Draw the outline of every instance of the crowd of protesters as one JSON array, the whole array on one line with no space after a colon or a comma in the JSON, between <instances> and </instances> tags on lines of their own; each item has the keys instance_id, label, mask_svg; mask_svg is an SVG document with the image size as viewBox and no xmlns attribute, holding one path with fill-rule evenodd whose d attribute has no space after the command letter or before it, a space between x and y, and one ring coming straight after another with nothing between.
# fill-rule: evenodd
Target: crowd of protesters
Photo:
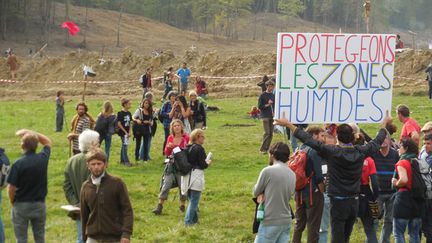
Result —
<instances>
[{"instance_id":1,"label":"crowd of protesters","mask_svg":"<svg viewBox=\"0 0 432 243\"><path fill-rule=\"evenodd\" d=\"M168 198L168 193L173 186L177 185L180 196L180 205L179 210L185 214L184 222L186 226L198 224L198 206L204 185L204 171L211 163L203 147L205 136L204 131L207 126L207 108L201 100L207 97L208 91L205 83L198 75L194 90L189 90L190 71L184 62L182 66L175 74L172 68L168 68L165 80L165 92L160 109L154 106L152 87L152 68L147 68L140 80L144 90L143 97L138 103L137 110L131 108L136 105L131 99L125 98L120 99L121 110L115 113L112 102L105 101L96 119L93 118L86 103L80 101L75 107L76 112L70 124L70 131L67 136L69 143L69 157L64 172L64 193L69 204L78 208L68 208L68 214L76 223L76 242L129 242L133 231L133 212L126 186L120 178L109 175L106 171L109 161L116 162L129 167L141 161L147 162L151 160L150 154L152 139L155 134L159 119L165 133L162 151L166 159L162 178L158 206L152 211L157 215L162 214L163 203ZM30 130L23 129L15 133L22 138L23 155L13 163L7 182L9 183L8 192L12 208L12 221L17 242L27 242L27 230L31 223L35 243L45 242L46 207L45 202L48 186L47 172L51 149L51 140L44 135ZM190 146L189 156L192 169L190 173L182 176L177 173L173 165L173 153L178 149L185 149ZM64 131L65 115L65 92L58 91L56 97L56 132ZM118 136L121 142L119 159L111 157L112 141ZM172 87L175 76L179 79L181 95L174 91ZM135 140L134 161L130 160L128 146ZM4 165L7 156L1 148L0 166ZM0 224L0 242L4 242L5 238L2 224ZM44 147L40 153L36 152L39 142ZM104 142L104 151L98 147ZM186 205L187 198L190 203Z\"/></svg>"},{"instance_id":2,"label":"crowd of protesters","mask_svg":"<svg viewBox=\"0 0 432 243\"><path fill-rule=\"evenodd\" d=\"M269 155L269 165L262 170L253 191L257 203L262 204L265 210L264 216L256 226L256 242L288 242L293 227L292 243L301 242L303 233L307 227L307 242L327 242L330 234L332 243L349 242L352 230L357 218L361 219L367 242L390 242L392 233L396 243L404 242L406 228L411 242L419 242L423 233L428 243L432 241L432 190L426 191L424 200L412 197L414 172L413 161L417 161L419 169L429 173L432 162L432 122L426 123L422 128L410 115L409 107L400 104L396 109L397 118L403 124L398 142L391 136L398 129L387 114L374 140L355 124L329 124L322 126L302 126L293 124L285 118L274 119L274 80L265 76L259 85L262 89L257 109L263 122L264 134L260 152ZM190 72L185 62L176 74L170 66L164 76L165 91L160 108L154 107L150 67L141 78L144 92L138 105L125 98L120 100L121 110L115 114L112 103L107 100L95 120L90 114L87 105L82 101L75 106L76 114L71 121L71 131L67 136L70 148L69 158L64 171L64 193L69 204L78 206L81 210L70 211L69 216L76 221L77 242L129 242L133 231L133 210L125 183L120 178L107 174L108 161L116 161L126 166L132 166L128 149L133 137L135 141L134 159L136 163L150 161L151 144L159 121L164 131L162 153L166 159L162 175L157 205L152 211L156 215L161 215L170 190L177 187L179 194L179 211L185 213L184 224L188 226L198 224L198 206L204 186L204 171L211 163L203 147L207 122L206 106L198 99L207 97L208 91L204 81L196 75L196 90L188 92ZM8 178L8 193L12 208L12 221L17 242L27 242L27 228L31 222L35 242L44 242L46 215L45 198L47 194L47 171L51 150L51 140L43 134L24 129L16 132L21 138L23 154L13 165ZM303 188L296 190L296 175L287 165L292 151L306 151L306 173L310 182ZM188 150L192 171L186 175L180 175L173 164L173 155L179 148ZM297 138L303 143L298 146L296 140L291 140L291 144L279 142L271 145L274 125L285 127L292 139ZM58 91L56 101L56 133L63 130L65 93ZM119 137L121 144L119 161L110 157L112 138L116 133ZM172 90L175 76L179 79L180 95ZM379 219L383 220L381 235L377 237ZM42 151L37 154L36 149L39 142L43 146ZM296 207L292 209L289 202L293 197ZM105 142L104 151L98 147Z\"/></svg>"},{"instance_id":3,"label":"crowd of protesters","mask_svg":"<svg viewBox=\"0 0 432 243\"><path fill-rule=\"evenodd\" d=\"M392 233L396 243L405 242L406 231L411 242L419 242L423 234L427 242L432 242L431 202L432 198L432 178L430 166L432 166L432 122L427 122L422 129L415 119L411 118L409 108L405 105L397 105L396 110L397 118L403 124L400 137L397 142L391 136L397 128L390 117L386 116L374 140L354 123L348 124L317 126L309 126L305 131L288 121L284 116L280 119L275 119L274 124L286 127L304 144L297 149L306 153L305 173L310 182L302 189L279 191L277 195L286 195L282 198L273 198L267 201L268 196L285 187L269 183L278 181L281 176L270 172L272 166L279 173L283 172L276 168L278 164L272 163L262 171L253 190L258 202L264 202L271 212L259 225L255 242L288 242L291 225L291 217L296 219L291 242L301 242L303 232L307 226L307 242L327 242L330 235L332 243L350 242L351 232L358 217L362 221L366 242L390 242ZM288 146L276 144L269 148L270 161L279 160L288 168L290 150ZM283 207L285 199L295 197L295 213ZM415 176L421 174L420 179L426 184L424 190L419 195ZM381 234L377 238L379 219L383 220ZM272 214L275 207L285 211L276 216ZM422 141L424 147L418 148ZM290 177L286 173L285 180ZM275 154L274 147L279 151ZM329 221L331 234L329 235Z\"/></svg>"}]
</instances>

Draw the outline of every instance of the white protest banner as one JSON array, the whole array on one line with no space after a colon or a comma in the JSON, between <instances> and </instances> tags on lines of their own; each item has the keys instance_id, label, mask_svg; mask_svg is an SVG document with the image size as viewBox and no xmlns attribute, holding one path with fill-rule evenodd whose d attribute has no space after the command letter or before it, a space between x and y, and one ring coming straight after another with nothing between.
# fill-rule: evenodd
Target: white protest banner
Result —
<instances>
[{"instance_id":1,"label":"white protest banner","mask_svg":"<svg viewBox=\"0 0 432 243\"><path fill-rule=\"evenodd\" d=\"M279 33L278 36L275 105L275 117L280 119L283 111L287 119L294 123L302 124L307 123L345 123L349 122L364 123L377 123L383 120L386 110L391 111L396 36L383 34L357 34L305 33Z\"/></svg>"}]
</instances>

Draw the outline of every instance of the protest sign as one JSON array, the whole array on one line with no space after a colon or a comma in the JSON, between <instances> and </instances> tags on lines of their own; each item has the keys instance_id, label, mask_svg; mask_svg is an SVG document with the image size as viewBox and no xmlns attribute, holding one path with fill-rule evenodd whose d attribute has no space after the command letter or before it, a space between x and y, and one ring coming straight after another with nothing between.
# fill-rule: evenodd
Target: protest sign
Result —
<instances>
[{"instance_id":1,"label":"protest sign","mask_svg":"<svg viewBox=\"0 0 432 243\"><path fill-rule=\"evenodd\" d=\"M386 110L391 111L396 35L374 34L286 33L278 33L275 105L275 117L280 118L283 112L291 122L300 124L309 123L345 123L349 122L364 123L380 123L384 118Z\"/></svg>"}]
</instances>

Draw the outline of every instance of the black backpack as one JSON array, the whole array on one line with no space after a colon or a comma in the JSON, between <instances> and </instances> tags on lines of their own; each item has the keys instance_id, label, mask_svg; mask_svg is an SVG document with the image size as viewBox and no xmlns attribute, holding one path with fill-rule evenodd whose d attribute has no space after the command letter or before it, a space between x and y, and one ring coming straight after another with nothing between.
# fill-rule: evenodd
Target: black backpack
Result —
<instances>
[{"instance_id":1,"label":"black backpack","mask_svg":"<svg viewBox=\"0 0 432 243\"><path fill-rule=\"evenodd\" d=\"M173 154L174 168L175 166L176 171L178 174L183 176L188 174L190 173L192 169L192 165L189 162L189 154L191 151L194 145L192 144L193 145L189 145L184 149L177 153Z\"/></svg>"},{"instance_id":2,"label":"black backpack","mask_svg":"<svg viewBox=\"0 0 432 243\"><path fill-rule=\"evenodd\" d=\"M412 159L410 160L412 172L412 183L411 194L413 199L418 200L425 200L426 196L426 190L427 188L424 180L420 171L419 163L417 159Z\"/></svg>"},{"instance_id":3,"label":"black backpack","mask_svg":"<svg viewBox=\"0 0 432 243\"><path fill-rule=\"evenodd\" d=\"M7 183L7 179L10 171L11 165L10 167L10 162L8 158L4 152L4 148L0 148L0 188L2 188L6 187Z\"/></svg>"}]
</instances>

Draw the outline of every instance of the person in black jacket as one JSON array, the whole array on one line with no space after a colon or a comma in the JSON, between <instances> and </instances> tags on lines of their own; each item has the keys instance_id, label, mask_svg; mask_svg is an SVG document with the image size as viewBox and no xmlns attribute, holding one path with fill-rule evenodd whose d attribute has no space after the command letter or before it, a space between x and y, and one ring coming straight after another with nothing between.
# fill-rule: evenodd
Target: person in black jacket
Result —
<instances>
[{"instance_id":1,"label":"person in black jacket","mask_svg":"<svg viewBox=\"0 0 432 243\"><path fill-rule=\"evenodd\" d=\"M322 158L326 160L328 164L329 183L328 192L330 199L331 233L332 237L331 242L336 243L349 242L350 236L357 216L358 208L358 198L360 191L360 186L363 163L365 158L378 151L387 134L385 127L390 118L387 115L376 138L365 145L353 145L354 139L353 129L347 124L342 124L337 127L337 135L338 145L327 145L312 138L309 134L293 125L283 116L283 118L275 120L274 124L285 126L294 132L294 136L298 138L305 144L318 152Z\"/></svg>"},{"instance_id":2,"label":"person in black jacket","mask_svg":"<svg viewBox=\"0 0 432 243\"><path fill-rule=\"evenodd\" d=\"M267 152L271 143L273 135L273 125L274 107L275 97L273 93L274 85L275 85L274 81L270 80L266 82L266 87L267 87L266 91L261 94L258 101L258 107L261 111L260 115L263 122L264 132L262 144L259 151L263 154L267 154Z\"/></svg>"},{"instance_id":3,"label":"person in black jacket","mask_svg":"<svg viewBox=\"0 0 432 243\"><path fill-rule=\"evenodd\" d=\"M193 130L197 128L201 129L205 129L206 127L207 118L205 108L203 103L197 100L197 94L194 90L189 93L190 101L190 106L192 115L192 119L191 128Z\"/></svg>"},{"instance_id":4,"label":"person in black jacket","mask_svg":"<svg viewBox=\"0 0 432 243\"><path fill-rule=\"evenodd\" d=\"M187 194L189 199L189 203L186 212L184 221L186 226L194 225L194 224L198 223L198 206L202 191L204 188L205 181L204 178L204 170L212 163L211 159L207 160L207 156L203 147L202 146L204 143L205 137L203 129L194 129L191 134L190 139L191 144L190 144L185 148L189 150L188 156L188 160L192 167L192 171L187 175L181 178L182 183L181 187L183 195Z\"/></svg>"}]
</instances>

